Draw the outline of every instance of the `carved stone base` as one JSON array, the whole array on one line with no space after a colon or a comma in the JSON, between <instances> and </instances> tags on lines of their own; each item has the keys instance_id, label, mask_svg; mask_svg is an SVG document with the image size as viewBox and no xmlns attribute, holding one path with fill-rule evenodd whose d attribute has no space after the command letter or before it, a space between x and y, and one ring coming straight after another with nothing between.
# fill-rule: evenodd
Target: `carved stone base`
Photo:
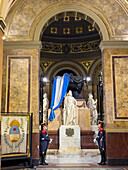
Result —
<instances>
[{"instance_id":1,"label":"carved stone base","mask_svg":"<svg viewBox=\"0 0 128 170\"><path fill-rule=\"evenodd\" d=\"M87 108L85 103L86 103L84 99L77 99L78 113L78 123L80 127L81 130L91 130L91 122L90 113L90 109Z\"/></svg>"},{"instance_id":2,"label":"carved stone base","mask_svg":"<svg viewBox=\"0 0 128 170\"><path fill-rule=\"evenodd\" d=\"M59 130L50 130L49 129L48 134L51 139L53 139L51 144L49 144L48 149L59 149Z\"/></svg>"},{"instance_id":3,"label":"carved stone base","mask_svg":"<svg viewBox=\"0 0 128 170\"><path fill-rule=\"evenodd\" d=\"M65 125L61 125L59 132L59 152L66 153L66 152L69 153L69 152L72 153L77 152L75 153L81 152L80 139L80 129L79 125L75 125L69 126Z\"/></svg>"},{"instance_id":4,"label":"carved stone base","mask_svg":"<svg viewBox=\"0 0 128 170\"><path fill-rule=\"evenodd\" d=\"M90 130L81 130L81 149L98 149L98 147L93 141L94 137L93 136L95 132ZM49 137L53 139L52 143L50 145L49 143L48 149L59 149L59 131L57 130L49 130L48 133Z\"/></svg>"},{"instance_id":5,"label":"carved stone base","mask_svg":"<svg viewBox=\"0 0 128 170\"><path fill-rule=\"evenodd\" d=\"M81 130L81 149L98 149L98 147L93 141L94 137L93 137L95 133L94 131L88 130Z\"/></svg>"}]
</instances>

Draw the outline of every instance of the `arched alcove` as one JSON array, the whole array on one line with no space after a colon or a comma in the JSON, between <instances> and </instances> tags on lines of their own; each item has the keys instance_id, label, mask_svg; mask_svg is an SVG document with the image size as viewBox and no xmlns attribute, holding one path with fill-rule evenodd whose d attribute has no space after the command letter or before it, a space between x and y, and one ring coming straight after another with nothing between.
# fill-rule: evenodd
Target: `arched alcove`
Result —
<instances>
[{"instance_id":1,"label":"arched alcove","mask_svg":"<svg viewBox=\"0 0 128 170\"><path fill-rule=\"evenodd\" d=\"M87 16L88 17L93 21L96 23L99 28L100 33L101 32L103 39L104 40L109 40L109 31L111 30L109 25L106 20L106 23L93 11L89 9L85 6L81 6L72 4L72 6L68 5L60 6L59 7L55 5L53 10L53 7L51 10L51 7L47 8L48 13L45 12L47 11L43 11L43 12L40 16L41 19L36 24L36 26L34 34L34 41L39 41L40 39L40 37L42 33L42 28L44 28L48 23L49 21L50 23L51 18L55 17L56 16L61 13L69 12L73 12L74 11L78 13L82 13L85 17L85 20ZM42 14L42 18L41 16Z\"/></svg>"},{"instance_id":2,"label":"arched alcove","mask_svg":"<svg viewBox=\"0 0 128 170\"><path fill-rule=\"evenodd\" d=\"M57 73L61 71L66 69L70 70L76 74L78 76L86 77L86 72L82 69L81 69L80 65L74 62L70 61L60 61L62 62L58 62L52 66L49 70L46 75L47 75L47 77L49 80L56 76Z\"/></svg>"}]
</instances>

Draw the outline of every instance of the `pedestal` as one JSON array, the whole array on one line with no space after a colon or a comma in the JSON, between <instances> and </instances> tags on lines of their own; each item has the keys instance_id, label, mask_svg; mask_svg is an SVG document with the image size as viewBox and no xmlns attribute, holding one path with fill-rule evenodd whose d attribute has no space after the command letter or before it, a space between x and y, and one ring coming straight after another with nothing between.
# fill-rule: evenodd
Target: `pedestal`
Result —
<instances>
[{"instance_id":1,"label":"pedestal","mask_svg":"<svg viewBox=\"0 0 128 170\"><path fill-rule=\"evenodd\" d=\"M77 99L78 111L78 123L79 125L81 130L91 130L91 123L90 112L90 108L89 110L86 106L86 104L83 106L82 106L85 101L84 99Z\"/></svg>"},{"instance_id":2,"label":"pedestal","mask_svg":"<svg viewBox=\"0 0 128 170\"><path fill-rule=\"evenodd\" d=\"M71 153L69 154L73 153L77 153L77 154L81 152L80 136L80 129L79 125L68 126L66 125L61 125L60 129L59 130L59 153L69 153L67 154Z\"/></svg>"}]
</instances>

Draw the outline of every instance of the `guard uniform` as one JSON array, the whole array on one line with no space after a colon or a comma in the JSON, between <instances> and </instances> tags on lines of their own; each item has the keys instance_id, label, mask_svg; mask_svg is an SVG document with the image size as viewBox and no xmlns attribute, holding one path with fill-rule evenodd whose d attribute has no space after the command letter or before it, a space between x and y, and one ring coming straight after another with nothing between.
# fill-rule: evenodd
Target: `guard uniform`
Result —
<instances>
[{"instance_id":1,"label":"guard uniform","mask_svg":"<svg viewBox=\"0 0 128 170\"><path fill-rule=\"evenodd\" d=\"M48 165L45 161L46 154L48 146L50 139L48 135L46 130L44 130L44 127L40 134L40 138L41 142L40 140L41 144L41 151L42 161L42 165ZM44 124L46 123L42 124L43 127L48 125Z\"/></svg>"},{"instance_id":2,"label":"guard uniform","mask_svg":"<svg viewBox=\"0 0 128 170\"><path fill-rule=\"evenodd\" d=\"M100 126L99 124L100 127L99 128L98 137L96 139L98 142L98 146L100 151L101 157L101 162L97 164L102 165L106 165L106 154L105 139L105 132L103 128L103 121L99 121Z\"/></svg>"}]
</instances>

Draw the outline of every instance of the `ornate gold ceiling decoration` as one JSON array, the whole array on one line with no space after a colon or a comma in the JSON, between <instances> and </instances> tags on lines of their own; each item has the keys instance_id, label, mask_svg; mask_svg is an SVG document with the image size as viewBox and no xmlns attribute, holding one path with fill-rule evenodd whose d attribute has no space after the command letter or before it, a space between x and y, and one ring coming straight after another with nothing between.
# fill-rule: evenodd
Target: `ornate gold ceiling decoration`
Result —
<instances>
[{"instance_id":1,"label":"ornate gold ceiling decoration","mask_svg":"<svg viewBox=\"0 0 128 170\"><path fill-rule=\"evenodd\" d=\"M90 42L74 43L65 44L59 43L46 42L42 42L42 47L41 52L49 53L53 53L64 54L65 52L72 53L82 53L96 51L100 50L99 45L101 41L102 40L95 40L97 41Z\"/></svg>"},{"instance_id":2,"label":"ornate gold ceiling decoration","mask_svg":"<svg viewBox=\"0 0 128 170\"><path fill-rule=\"evenodd\" d=\"M45 61L40 61L40 63L42 70L46 71L48 68L52 63L53 62Z\"/></svg>"},{"instance_id":3,"label":"ornate gold ceiling decoration","mask_svg":"<svg viewBox=\"0 0 128 170\"><path fill-rule=\"evenodd\" d=\"M86 61L80 62L84 67L87 71L88 72L91 66L94 61L95 60L90 60L92 61Z\"/></svg>"}]
</instances>

